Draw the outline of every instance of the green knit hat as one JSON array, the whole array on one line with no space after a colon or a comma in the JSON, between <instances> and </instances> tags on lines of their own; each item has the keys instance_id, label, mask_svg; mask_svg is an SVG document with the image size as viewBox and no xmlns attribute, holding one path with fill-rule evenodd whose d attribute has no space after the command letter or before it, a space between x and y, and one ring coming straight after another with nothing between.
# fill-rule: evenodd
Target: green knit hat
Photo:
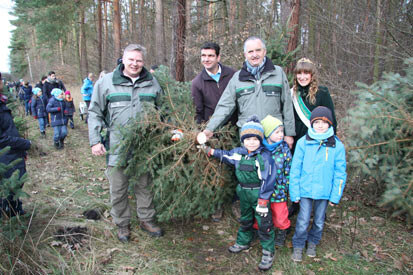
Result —
<instances>
[{"instance_id":1,"label":"green knit hat","mask_svg":"<svg viewBox=\"0 0 413 275\"><path fill-rule=\"evenodd\" d=\"M264 129L264 134L267 139L278 127L283 126L283 122L278 119L270 115L267 115L261 122L262 125Z\"/></svg>"}]
</instances>

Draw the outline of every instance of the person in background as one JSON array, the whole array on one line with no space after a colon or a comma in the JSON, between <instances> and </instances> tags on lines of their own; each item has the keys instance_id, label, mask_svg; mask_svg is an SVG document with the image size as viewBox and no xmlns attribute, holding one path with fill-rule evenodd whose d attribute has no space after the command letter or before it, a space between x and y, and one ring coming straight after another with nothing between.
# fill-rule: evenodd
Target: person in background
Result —
<instances>
[{"instance_id":1,"label":"person in background","mask_svg":"<svg viewBox=\"0 0 413 275\"><path fill-rule=\"evenodd\" d=\"M70 128L73 129L74 129L74 125L73 114L76 112L74 103L70 91L67 91L64 93L65 95L64 101L65 105L65 109L64 113L66 125L67 126L69 121Z\"/></svg>"},{"instance_id":2,"label":"person in background","mask_svg":"<svg viewBox=\"0 0 413 275\"><path fill-rule=\"evenodd\" d=\"M56 88L51 91L52 97L49 101L46 107L47 112L50 113L51 119L51 126L53 127L54 133L53 139L55 148L59 150L64 148L64 140L67 135L67 129L65 121L64 112L65 111L64 94L61 89Z\"/></svg>"},{"instance_id":3,"label":"person in background","mask_svg":"<svg viewBox=\"0 0 413 275\"><path fill-rule=\"evenodd\" d=\"M46 125L47 117L48 115L46 110L47 104L48 102L46 97L42 95L42 90L37 87L33 89L33 95L31 101L31 108L33 117L38 120L40 132L43 139L44 138L46 137Z\"/></svg>"},{"instance_id":4,"label":"person in background","mask_svg":"<svg viewBox=\"0 0 413 275\"><path fill-rule=\"evenodd\" d=\"M21 137L14 123L11 111L7 106L8 97L3 94L3 82L0 81L0 151L7 147L11 148L6 154L0 155L0 163L7 165L19 158L21 161L14 164L14 166L4 173L3 178L9 178L17 169L19 172L19 179L26 173L26 166L25 161L27 157L27 150L29 150L31 146L31 141ZM24 215L25 213L22 206L22 201L15 197L15 193L11 192L4 198L0 198L0 218L4 215L8 217L19 215ZM1 72L0 74L0 78L1 80Z\"/></svg>"},{"instance_id":5,"label":"person in background","mask_svg":"<svg viewBox=\"0 0 413 275\"><path fill-rule=\"evenodd\" d=\"M87 77L83 80L83 84L81 88L81 92L83 99L87 106L87 108L89 108L92 94L93 92L93 87L94 75L93 73L89 73ZM88 114L85 120L85 123L87 123L88 119Z\"/></svg>"},{"instance_id":6,"label":"person in background","mask_svg":"<svg viewBox=\"0 0 413 275\"><path fill-rule=\"evenodd\" d=\"M41 80L37 83L36 83L35 87L38 88L40 88L42 91L45 81L46 83L47 77L48 76L43 75L45 76L42 76Z\"/></svg>"},{"instance_id":7,"label":"person in background","mask_svg":"<svg viewBox=\"0 0 413 275\"><path fill-rule=\"evenodd\" d=\"M24 81L23 84L24 85L20 88L23 90L24 94L25 113L27 116L31 114L30 103L30 101L32 97L32 87L29 82L30 81Z\"/></svg>"}]
</instances>

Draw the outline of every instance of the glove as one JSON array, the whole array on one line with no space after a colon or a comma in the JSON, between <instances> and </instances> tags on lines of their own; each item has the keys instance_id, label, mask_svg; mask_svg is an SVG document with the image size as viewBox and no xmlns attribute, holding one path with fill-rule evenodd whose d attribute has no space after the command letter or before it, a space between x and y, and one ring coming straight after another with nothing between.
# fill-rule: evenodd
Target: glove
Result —
<instances>
[{"instance_id":1,"label":"glove","mask_svg":"<svg viewBox=\"0 0 413 275\"><path fill-rule=\"evenodd\" d=\"M266 217L268 214L268 204L269 200L259 199L258 198L258 203L256 209L257 214L263 217Z\"/></svg>"},{"instance_id":2,"label":"glove","mask_svg":"<svg viewBox=\"0 0 413 275\"><path fill-rule=\"evenodd\" d=\"M206 153L208 157L210 157L212 153L212 148L209 146L202 146L201 149Z\"/></svg>"},{"instance_id":3,"label":"glove","mask_svg":"<svg viewBox=\"0 0 413 275\"><path fill-rule=\"evenodd\" d=\"M57 111L61 111L61 107L57 107Z\"/></svg>"},{"instance_id":4,"label":"glove","mask_svg":"<svg viewBox=\"0 0 413 275\"><path fill-rule=\"evenodd\" d=\"M34 119L38 119L38 116L34 116L33 115Z\"/></svg>"},{"instance_id":5,"label":"glove","mask_svg":"<svg viewBox=\"0 0 413 275\"><path fill-rule=\"evenodd\" d=\"M171 133L173 134L171 138L172 141L178 141L182 139L183 138L183 134L182 130L178 129L174 130L172 130Z\"/></svg>"}]
</instances>

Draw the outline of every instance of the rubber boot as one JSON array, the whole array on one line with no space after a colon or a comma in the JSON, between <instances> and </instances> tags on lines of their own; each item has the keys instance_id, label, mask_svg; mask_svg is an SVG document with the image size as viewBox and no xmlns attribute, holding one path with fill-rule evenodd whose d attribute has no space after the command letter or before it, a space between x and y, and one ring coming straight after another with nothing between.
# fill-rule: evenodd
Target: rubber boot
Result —
<instances>
[{"instance_id":1,"label":"rubber boot","mask_svg":"<svg viewBox=\"0 0 413 275\"><path fill-rule=\"evenodd\" d=\"M275 246L282 247L284 247L285 243L286 236L287 232L287 230L282 230L278 229L275 236L275 241L274 239Z\"/></svg>"},{"instance_id":2,"label":"rubber boot","mask_svg":"<svg viewBox=\"0 0 413 275\"><path fill-rule=\"evenodd\" d=\"M56 149L60 149L60 141L56 141L55 140L54 145Z\"/></svg>"}]
</instances>

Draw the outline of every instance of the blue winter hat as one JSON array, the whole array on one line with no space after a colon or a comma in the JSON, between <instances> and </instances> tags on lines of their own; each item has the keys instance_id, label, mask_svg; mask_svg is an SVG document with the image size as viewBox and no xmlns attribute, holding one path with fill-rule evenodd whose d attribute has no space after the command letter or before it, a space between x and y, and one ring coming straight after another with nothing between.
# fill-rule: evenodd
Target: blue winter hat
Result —
<instances>
[{"instance_id":1,"label":"blue winter hat","mask_svg":"<svg viewBox=\"0 0 413 275\"><path fill-rule=\"evenodd\" d=\"M54 88L51 92L51 96L52 95L56 98L61 94L64 92L62 90L58 88Z\"/></svg>"},{"instance_id":2,"label":"blue winter hat","mask_svg":"<svg viewBox=\"0 0 413 275\"><path fill-rule=\"evenodd\" d=\"M32 93L37 96L38 96L39 92L43 91L39 88L37 87L32 89Z\"/></svg>"},{"instance_id":3,"label":"blue winter hat","mask_svg":"<svg viewBox=\"0 0 413 275\"><path fill-rule=\"evenodd\" d=\"M262 143L264 135L264 130L257 116L253 114L241 128L240 137L242 144L245 138L253 137L257 137L260 141Z\"/></svg>"}]
</instances>

